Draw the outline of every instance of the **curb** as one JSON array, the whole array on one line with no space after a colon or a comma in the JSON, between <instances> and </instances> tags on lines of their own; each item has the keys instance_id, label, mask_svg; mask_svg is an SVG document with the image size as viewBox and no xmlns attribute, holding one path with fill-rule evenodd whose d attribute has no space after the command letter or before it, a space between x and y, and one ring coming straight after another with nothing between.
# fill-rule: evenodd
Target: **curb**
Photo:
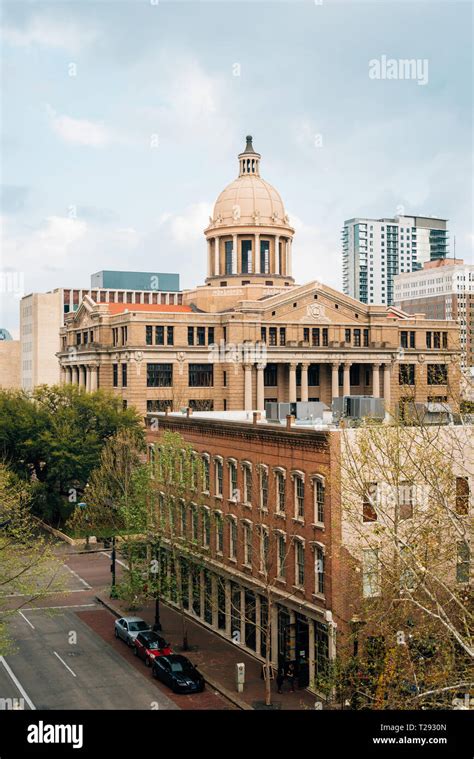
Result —
<instances>
[{"instance_id":1,"label":"curb","mask_svg":"<svg viewBox=\"0 0 474 759\"><path fill-rule=\"evenodd\" d=\"M243 700L238 698L234 693L225 688L219 683L211 677L208 676L201 666L200 670L204 678L205 682L213 689L221 694L228 700L242 710L249 710L253 711L253 708ZM96 594L95 599L108 610L119 617L123 616L122 610L115 606L109 601L104 599Z\"/></svg>"}]
</instances>

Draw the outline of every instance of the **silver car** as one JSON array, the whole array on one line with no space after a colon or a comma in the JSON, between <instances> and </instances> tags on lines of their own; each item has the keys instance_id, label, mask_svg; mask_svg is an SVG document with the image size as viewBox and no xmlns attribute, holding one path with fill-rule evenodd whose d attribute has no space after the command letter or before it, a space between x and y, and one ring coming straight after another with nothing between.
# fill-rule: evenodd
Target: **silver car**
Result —
<instances>
[{"instance_id":1,"label":"silver car","mask_svg":"<svg viewBox=\"0 0 474 759\"><path fill-rule=\"evenodd\" d=\"M142 632L151 630L151 626L141 618L135 617L123 617L115 620L115 637L120 638L126 642L128 646L132 646L138 634Z\"/></svg>"}]
</instances>

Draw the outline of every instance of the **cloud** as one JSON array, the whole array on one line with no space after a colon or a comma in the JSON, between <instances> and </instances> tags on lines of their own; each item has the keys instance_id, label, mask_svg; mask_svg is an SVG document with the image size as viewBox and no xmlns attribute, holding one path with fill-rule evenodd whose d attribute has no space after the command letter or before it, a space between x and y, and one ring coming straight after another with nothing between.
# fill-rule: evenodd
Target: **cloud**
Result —
<instances>
[{"instance_id":1,"label":"cloud","mask_svg":"<svg viewBox=\"0 0 474 759\"><path fill-rule=\"evenodd\" d=\"M322 227L306 223L299 217L289 212L290 222L295 229L295 234L293 244L293 275L297 283L302 284L307 281L315 279L319 280L330 286L340 289L341 254L339 249L335 247L331 240Z\"/></svg>"},{"instance_id":2,"label":"cloud","mask_svg":"<svg viewBox=\"0 0 474 759\"><path fill-rule=\"evenodd\" d=\"M191 205L186 208L182 214L173 214L169 212L164 212L160 218L159 222L160 226L164 227L164 231L174 243L181 245L186 245L198 241L202 241L204 251L204 237L203 232L208 223L209 216L212 214L212 204L205 202L201 202Z\"/></svg>"},{"instance_id":3,"label":"cloud","mask_svg":"<svg viewBox=\"0 0 474 759\"><path fill-rule=\"evenodd\" d=\"M0 186L0 211L4 213L16 213L24 209L30 191L28 187L15 185L4 184Z\"/></svg>"},{"instance_id":4,"label":"cloud","mask_svg":"<svg viewBox=\"0 0 474 759\"><path fill-rule=\"evenodd\" d=\"M41 47L65 49L73 52L77 52L95 40L98 35L98 31L89 27L85 27L72 21L54 16L36 14L30 17L22 27L11 24L3 25L2 36L5 42L13 46L26 47L37 45Z\"/></svg>"},{"instance_id":5,"label":"cloud","mask_svg":"<svg viewBox=\"0 0 474 759\"><path fill-rule=\"evenodd\" d=\"M56 134L64 141L68 143L98 148L106 147L115 142L120 142L121 138L115 133L99 122L94 122L84 119L78 119L65 115L59 114L48 105L47 109L51 127Z\"/></svg>"}]
</instances>

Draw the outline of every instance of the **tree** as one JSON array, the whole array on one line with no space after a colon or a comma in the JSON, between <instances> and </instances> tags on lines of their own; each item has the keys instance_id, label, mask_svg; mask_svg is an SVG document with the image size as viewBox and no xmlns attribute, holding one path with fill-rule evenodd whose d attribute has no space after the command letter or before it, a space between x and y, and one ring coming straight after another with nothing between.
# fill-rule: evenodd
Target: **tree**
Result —
<instances>
[{"instance_id":1,"label":"tree","mask_svg":"<svg viewBox=\"0 0 474 759\"><path fill-rule=\"evenodd\" d=\"M341 500L343 504L343 541L348 551L346 562L352 569L353 602L349 613L364 624L352 636L361 635L366 643L364 655L355 657L348 646L339 646L339 673L350 680L362 703L373 708L419 708L422 704L432 706L446 705L446 697L472 688L472 668L474 656L474 622L470 576L471 523L469 519L469 479L472 475L472 428L459 425L428 425L424 416L410 416L406 423L393 417L389 424L365 423L358 429L344 428L341 433L340 474Z\"/></svg>"},{"instance_id":2,"label":"tree","mask_svg":"<svg viewBox=\"0 0 474 759\"><path fill-rule=\"evenodd\" d=\"M35 389L31 396L22 391L0 391L0 455L19 477L32 482L31 505L35 514L57 525L66 520L74 507L81 499L91 471L95 467L105 441L119 429L141 430L140 419L132 409L123 410L120 399L102 391L87 393L82 389L72 385L50 387L42 386Z\"/></svg>"},{"instance_id":3,"label":"tree","mask_svg":"<svg viewBox=\"0 0 474 759\"><path fill-rule=\"evenodd\" d=\"M40 532L30 510L31 487L2 463L0 463L0 655L7 653L13 646L8 634L8 622L17 611L49 593L64 591L64 583L60 576L61 564L55 556L51 539Z\"/></svg>"}]
</instances>

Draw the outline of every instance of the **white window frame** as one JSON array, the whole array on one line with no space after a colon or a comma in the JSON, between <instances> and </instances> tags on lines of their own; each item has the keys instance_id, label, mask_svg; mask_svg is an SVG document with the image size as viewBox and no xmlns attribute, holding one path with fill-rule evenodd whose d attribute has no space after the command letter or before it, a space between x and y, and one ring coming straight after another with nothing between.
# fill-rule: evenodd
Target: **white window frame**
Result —
<instances>
[{"instance_id":1,"label":"white window frame","mask_svg":"<svg viewBox=\"0 0 474 759\"><path fill-rule=\"evenodd\" d=\"M260 463L258 466L259 472L259 507L261 511L268 512L268 502L269 480L269 472L267 464ZM263 505L263 486L262 474L265 473L267 486L266 491L266 506Z\"/></svg>"},{"instance_id":2,"label":"white window frame","mask_svg":"<svg viewBox=\"0 0 474 759\"><path fill-rule=\"evenodd\" d=\"M304 512L304 504L306 495L305 488L305 473L299 470L293 470L291 475L293 482L293 491L294 513L294 518L296 521L303 522L305 517ZM301 482L303 486L303 515L299 515L298 502L298 482Z\"/></svg>"},{"instance_id":3,"label":"white window frame","mask_svg":"<svg viewBox=\"0 0 474 759\"><path fill-rule=\"evenodd\" d=\"M241 462L241 467L243 474L243 504L250 507L252 505L252 501L247 499L249 486L248 476L250 473L250 478L253 487L253 469L252 462L245 460ZM250 495L252 494L250 491Z\"/></svg>"},{"instance_id":4,"label":"white window frame","mask_svg":"<svg viewBox=\"0 0 474 759\"><path fill-rule=\"evenodd\" d=\"M210 494L211 476L210 468L211 462L211 457L209 453L204 452L200 455L203 462L203 480L206 475L206 465L207 467L207 483L203 481L203 488L202 492L206 494ZM208 488L205 487L206 484L208 484Z\"/></svg>"},{"instance_id":5,"label":"white window frame","mask_svg":"<svg viewBox=\"0 0 474 759\"><path fill-rule=\"evenodd\" d=\"M229 559L233 561L237 561L238 528L237 523L237 518L231 515L228 515L229 529Z\"/></svg>"},{"instance_id":6,"label":"white window frame","mask_svg":"<svg viewBox=\"0 0 474 759\"><path fill-rule=\"evenodd\" d=\"M238 471L237 460L234 458L228 458L227 460L229 479L229 501L235 503L239 502L240 498L240 492L238 486ZM235 473L235 482L236 484L235 489L233 486L231 473L233 469Z\"/></svg>"},{"instance_id":7,"label":"white window frame","mask_svg":"<svg viewBox=\"0 0 474 759\"><path fill-rule=\"evenodd\" d=\"M286 563L287 555L286 551L287 535L283 531L279 530L275 530L275 534L277 535L277 579L284 581L286 581L286 570L287 568ZM283 564L281 559L280 548L281 542L282 540L285 548L283 559Z\"/></svg>"},{"instance_id":8,"label":"white window frame","mask_svg":"<svg viewBox=\"0 0 474 759\"><path fill-rule=\"evenodd\" d=\"M318 542L314 542L314 559L315 581L315 595L324 597L325 575L326 570L325 565L326 546L322 543ZM319 580L322 575L322 580L323 590L319 590ZM322 563L322 571L320 571L319 564L320 560Z\"/></svg>"},{"instance_id":9,"label":"white window frame","mask_svg":"<svg viewBox=\"0 0 474 759\"><path fill-rule=\"evenodd\" d=\"M379 549L363 549L362 554L362 559L361 563L362 567L362 589L363 597L366 598L376 597L380 595L380 572ZM372 566L369 565L369 553L371 556ZM374 577L375 581L371 578Z\"/></svg>"},{"instance_id":10,"label":"white window frame","mask_svg":"<svg viewBox=\"0 0 474 759\"><path fill-rule=\"evenodd\" d=\"M314 520L314 524L320 526L324 526L324 521L326 514L326 485L325 476L318 474L314 474L311 478L313 489ZM318 483L323 489L323 500L322 504L323 512L323 520L319 520L318 495Z\"/></svg>"},{"instance_id":11,"label":"white window frame","mask_svg":"<svg viewBox=\"0 0 474 759\"><path fill-rule=\"evenodd\" d=\"M295 573L294 577L295 583L295 587L300 588L304 588L305 580L305 540L298 537L294 539L295 549L294 555L295 567ZM300 549L303 553L303 583L300 583L299 570L300 565L298 561L298 553Z\"/></svg>"},{"instance_id":12,"label":"white window frame","mask_svg":"<svg viewBox=\"0 0 474 759\"><path fill-rule=\"evenodd\" d=\"M224 545L224 523L223 512L220 510L214 510L215 522L215 539L216 553L219 555L223 555ZM220 540L220 534L219 527L221 527L222 533Z\"/></svg>"},{"instance_id":13,"label":"white window frame","mask_svg":"<svg viewBox=\"0 0 474 759\"><path fill-rule=\"evenodd\" d=\"M286 487L286 469L278 466L273 468L274 475L275 481L276 500L275 507L275 513L278 515L286 515L286 507L282 510L280 508L280 497L279 482L280 476L283 483L284 506L286 506L286 496L287 492Z\"/></svg>"},{"instance_id":14,"label":"white window frame","mask_svg":"<svg viewBox=\"0 0 474 759\"><path fill-rule=\"evenodd\" d=\"M223 497L223 482L224 478L223 473L223 457L219 456L214 456L214 467L215 471L214 473L214 477L215 497L222 499ZM218 474L219 470L219 466L221 467L222 479L222 486L219 493L218 487L219 483L219 478Z\"/></svg>"},{"instance_id":15,"label":"white window frame","mask_svg":"<svg viewBox=\"0 0 474 759\"><path fill-rule=\"evenodd\" d=\"M204 505L202 508L202 544L202 548L209 548L211 539L211 521L210 508ZM209 528L209 536L207 539L206 532L206 523Z\"/></svg>"},{"instance_id":16,"label":"white window frame","mask_svg":"<svg viewBox=\"0 0 474 759\"><path fill-rule=\"evenodd\" d=\"M244 535L243 544L243 565L247 567L252 567L253 553L253 526L251 521L244 519L242 523Z\"/></svg>"}]
</instances>

